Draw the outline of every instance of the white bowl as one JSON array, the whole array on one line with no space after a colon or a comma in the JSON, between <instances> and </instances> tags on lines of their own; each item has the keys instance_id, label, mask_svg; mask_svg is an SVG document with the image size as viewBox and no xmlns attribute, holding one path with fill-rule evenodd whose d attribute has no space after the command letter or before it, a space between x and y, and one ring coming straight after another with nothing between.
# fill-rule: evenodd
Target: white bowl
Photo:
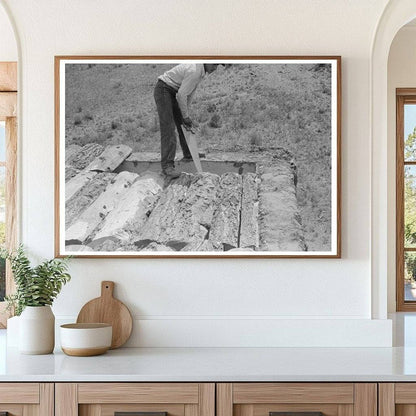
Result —
<instances>
[{"instance_id":1,"label":"white bowl","mask_svg":"<svg viewBox=\"0 0 416 416\"><path fill-rule=\"evenodd\" d=\"M112 327L110 324L102 323L75 323L71 324L61 325L60 330L61 348L67 355L76 356L90 356L103 354L111 347L112 335Z\"/></svg>"}]
</instances>

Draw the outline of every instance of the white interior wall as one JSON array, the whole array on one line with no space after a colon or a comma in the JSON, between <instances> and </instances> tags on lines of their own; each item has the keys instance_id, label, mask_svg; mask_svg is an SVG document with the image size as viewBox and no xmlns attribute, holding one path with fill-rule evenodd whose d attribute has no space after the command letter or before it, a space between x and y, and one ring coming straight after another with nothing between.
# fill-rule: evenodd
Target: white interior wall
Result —
<instances>
[{"instance_id":1,"label":"white interior wall","mask_svg":"<svg viewBox=\"0 0 416 416\"><path fill-rule=\"evenodd\" d=\"M396 308L395 298L396 292L396 269L395 254L396 246L395 242L396 238L395 234L396 230L395 224L396 218L395 199L396 185L395 187L396 169L396 88L404 88L409 87L416 88L416 25L406 25L397 34L394 39L391 46L388 62L388 146L387 150L388 154L387 164L388 174L388 211L389 213L388 232L388 306L389 312L395 312Z\"/></svg>"},{"instance_id":2,"label":"white interior wall","mask_svg":"<svg viewBox=\"0 0 416 416\"><path fill-rule=\"evenodd\" d=\"M301 55L341 55L343 59L342 232L342 259L270 259L266 260L176 259L73 259L71 269L73 279L55 303L54 310L60 320L73 320L83 303L99 294L100 280L114 280L118 286L116 295L128 305L136 320L135 336L130 345L277 345L384 345L391 343L391 327L388 321L371 321L370 201L371 157L369 120L370 98L370 55L373 34L387 1L280 0L263 2L214 0L208 3L134 1L93 0L86 2L79 0L41 0L29 3L24 0L0 0L9 7L21 38L22 60L20 78L22 127L20 132L22 144L21 178L22 240L35 256L52 258L54 233L54 120L53 59L54 55L238 54Z\"/></svg>"},{"instance_id":3,"label":"white interior wall","mask_svg":"<svg viewBox=\"0 0 416 416\"><path fill-rule=\"evenodd\" d=\"M0 6L0 61L18 61L18 54L16 41L11 22L4 8Z\"/></svg>"}]
</instances>

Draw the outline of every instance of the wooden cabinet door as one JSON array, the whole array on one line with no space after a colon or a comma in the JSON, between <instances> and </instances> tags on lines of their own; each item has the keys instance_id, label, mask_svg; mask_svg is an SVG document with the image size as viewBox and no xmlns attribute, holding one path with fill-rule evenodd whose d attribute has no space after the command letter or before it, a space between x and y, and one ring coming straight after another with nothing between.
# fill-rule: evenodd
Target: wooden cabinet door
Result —
<instances>
[{"instance_id":1,"label":"wooden cabinet door","mask_svg":"<svg viewBox=\"0 0 416 416\"><path fill-rule=\"evenodd\" d=\"M54 385L51 383L0 383L0 415L3 414L9 416L54 416Z\"/></svg>"},{"instance_id":2,"label":"wooden cabinet door","mask_svg":"<svg viewBox=\"0 0 416 416\"><path fill-rule=\"evenodd\" d=\"M217 416L377 416L377 383L219 383L217 387Z\"/></svg>"},{"instance_id":3,"label":"wooden cabinet door","mask_svg":"<svg viewBox=\"0 0 416 416\"><path fill-rule=\"evenodd\" d=\"M379 416L416 416L416 383L379 383Z\"/></svg>"},{"instance_id":4,"label":"wooden cabinet door","mask_svg":"<svg viewBox=\"0 0 416 416\"><path fill-rule=\"evenodd\" d=\"M136 413L140 413L140 416L215 416L215 383L75 383L56 383L55 388L55 400L56 416L113 416L117 413L121 414L130 412L132 416Z\"/></svg>"}]
</instances>

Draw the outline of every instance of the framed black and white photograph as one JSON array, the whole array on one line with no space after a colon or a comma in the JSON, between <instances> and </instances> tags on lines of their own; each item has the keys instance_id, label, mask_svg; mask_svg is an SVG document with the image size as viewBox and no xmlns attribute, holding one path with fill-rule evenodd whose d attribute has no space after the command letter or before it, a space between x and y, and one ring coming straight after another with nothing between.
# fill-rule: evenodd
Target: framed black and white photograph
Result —
<instances>
[{"instance_id":1,"label":"framed black and white photograph","mask_svg":"<svg viewBox=\"0 0 416 416\"><path fill-rule=\"evenodd\" d=\"M56 256L97 257L218 257L224 258L305 257L340 257L341 71L341 57L117 57L56 56L55 60L56 208Z\"/></svg>"}]
</instances>

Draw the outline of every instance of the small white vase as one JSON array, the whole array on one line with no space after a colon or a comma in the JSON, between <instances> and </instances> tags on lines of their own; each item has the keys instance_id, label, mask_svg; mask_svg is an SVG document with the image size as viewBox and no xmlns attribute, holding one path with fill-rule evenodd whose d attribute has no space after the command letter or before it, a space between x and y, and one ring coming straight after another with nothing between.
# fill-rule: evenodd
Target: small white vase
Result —
<instances>
[{"instance_id":1,"label":"small white vase","mask_svg":"<svg viewBox=\"0 0 416 416\"><path fill-rule=\"evenodd\" d=\"M20 316L19 323L19 351L23 354L48 354L53 352L55 339L54 328L55 330L55 318L50 306L27 306L25 308Z\"/></svg>"},{"instance_id":2,"label":"small white vase","mask_svg":"<svg viewBox=\"0 0 416 416\"><path fill-rule=\"evenodd\" d=\"M7 319L7 346L10 347L18 347L19 343L19 322L20 318L19 316L15 316Z\"/></svg>"}]
</instances>

